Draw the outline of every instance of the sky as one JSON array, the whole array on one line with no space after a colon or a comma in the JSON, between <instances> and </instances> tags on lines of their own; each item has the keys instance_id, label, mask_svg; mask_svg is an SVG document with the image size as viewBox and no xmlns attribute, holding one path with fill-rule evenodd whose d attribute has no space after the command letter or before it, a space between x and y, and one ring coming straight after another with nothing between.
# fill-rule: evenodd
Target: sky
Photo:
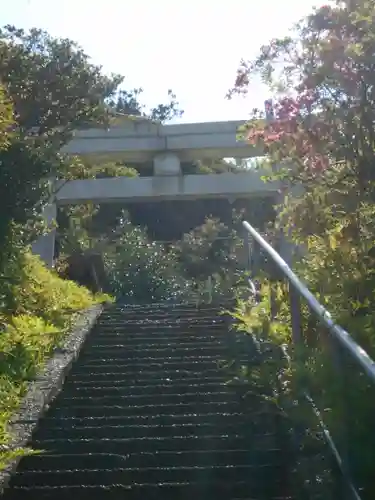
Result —
<instances>
[{"instance_id":1,"label":"sky","mask_svg":"<svg viewBox=\"0 0 375 500\"><path fill-rule=\"evenodd\" d=\"M227 120L245 120L253 107L262 107L269 94L259 82L253 82L246 100L240 97L229 101L225 100L225 94L233 83L240 58L250 59L256 55L260 46L275 37L287 34L289 28L314 6L323 3L311 0L105 0L5 0L0 11L1 25L12 24L20 28L38 27L48 31L53 36L69 38L79 43L95 64L100 64L107 73L115 72L125 76L124 87L129 88L144 88L143 102L149 107L165 101L168 89L172 88L185 112L178 122L197 122Z\"/></svg>"}]
</instances>

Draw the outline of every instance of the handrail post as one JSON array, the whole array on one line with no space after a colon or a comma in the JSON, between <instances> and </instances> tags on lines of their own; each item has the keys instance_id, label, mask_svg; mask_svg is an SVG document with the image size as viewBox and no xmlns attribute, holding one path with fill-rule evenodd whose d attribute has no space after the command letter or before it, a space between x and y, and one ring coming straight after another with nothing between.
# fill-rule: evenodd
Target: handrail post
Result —
<instances>
[{"instance_id":1,"label":"handrail post","mask_svg":"<svg viewBox=\"0 0 375 500\"><path fill-rule=\"evenodd\" d=\"M342 469L347 478L350 478L352 474L350 461L350 420L349 416L351 411L347 396L347 379L345 371L342 348L337 342L330 331L327 331L328 337L328 343L330 352L333 362L333 366L336 373L336 378L339 401L339 410L341 413L341 418L338 424L339 428L341 445L339 451L342 461ZM350 496L346 496L345 498L350 498ZM345 485L345 477L343 479Z\"/></svg>"},{"instance_id":2,"label":"handrail post","mask_svg":"<svg viewBox=\"0 0 375 500\"><path fill-rule=\"evenodd\" d=\"M245 228L244 241L244 247L246 255L246 266L249 272L250 270L251 272L251 265L252 261L251 256L251 251L250 236L247 230Z\"/></svg>"},{"instance_id":3,"label":"handrail post","mask_svg":"<svg viewBox=\"0 0 375 500\"><path fill-rule=\"evenodd\" d=\"M208 304L212 304L213 296L213 288L212 275L208 276L207 283L208 300Z\"/></svg>"},{"instance_id":4,"label":"handrail post","mask_svg":"<svg viewBox=\"0 0 375 500\"><path fill-rule=\"evenodd\" d=\"M289 282L289 297L290 305L291 323L293 344L297 347L301 345L303 341L302 334L302 327L301 304L300 297L296 289Z\"/></svg>"},{"instance_id":5,"label":"handrail post","mask_svg":"<svg viewBox=\"0 0 375 500\"><path fill-rule=\"evenodd\" d=\"M254 273L255 277L261 270L262 264L261 258L262 260L261 252L261 248L260 244L256 241L254 239L253 246L253 263Z\"/></svg>"}]
</instances>

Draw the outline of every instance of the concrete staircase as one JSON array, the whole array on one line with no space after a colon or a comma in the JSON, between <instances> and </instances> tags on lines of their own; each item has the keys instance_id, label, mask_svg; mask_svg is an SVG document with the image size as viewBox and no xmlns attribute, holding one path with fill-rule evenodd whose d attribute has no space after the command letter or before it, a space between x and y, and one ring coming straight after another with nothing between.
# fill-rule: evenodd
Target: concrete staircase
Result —
<instances>
[{"instance_id":1,"label":"concrete staircase","mask_svg":"<svg viewBox=\"0 0 375 500\"><path fill-rule=\"evenodd\" d=\"M269 404L259 396L246 394L244 388L228 385L229 370L220 368L221 363L234 357L250 360L255 355L253 347L246 337L228 333L228 319L220 315L217 306L150 306L108 308L98 319L66 381L62 391L47 411L34 435L32 444L34 448L44 450L43 454L23 458L4 495L4 500L83 500L91 498L125 500L189 500L194 497L198 500L223 499L281 500L292 499L288 454L284 444L285 437Z\"/></svg>"}]
</instances>

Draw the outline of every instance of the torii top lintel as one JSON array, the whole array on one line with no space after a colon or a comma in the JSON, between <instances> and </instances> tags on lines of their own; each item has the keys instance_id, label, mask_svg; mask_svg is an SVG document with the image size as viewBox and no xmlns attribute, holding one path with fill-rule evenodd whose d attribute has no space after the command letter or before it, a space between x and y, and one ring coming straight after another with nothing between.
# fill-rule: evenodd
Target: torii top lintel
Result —
<instances>
[{"instance_id":1,"label":"torii top lintel","mask_svg":"<svg viewBox=\"0 0 375 500\"><path fill-rule=\"evenodd\" d=\"M211 122L164 125L146 120L129 120L106 129L102 128L95 128L76 132L72 141L62 151L69 154L117 157L130 162L144 162L151 161L159 154L170 152L176 154L181 162L201 159L233 157L238 158L249 158L263 154L253 146L238 138L238 130L246 121Z\"/></svg>"}]
</instances>

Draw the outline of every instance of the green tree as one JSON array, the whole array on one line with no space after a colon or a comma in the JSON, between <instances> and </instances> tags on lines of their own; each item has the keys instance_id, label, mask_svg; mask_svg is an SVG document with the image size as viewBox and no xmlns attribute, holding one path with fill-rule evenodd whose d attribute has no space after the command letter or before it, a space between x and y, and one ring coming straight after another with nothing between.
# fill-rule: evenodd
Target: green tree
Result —
<instances>
[{"instance_id":1,"label":"green tree","mask_svg":"<svg viewBox=\"0 0 375 500\"><path fill-rule=\"evenodd\" d=\"M146 231L139 227L132 226L130 222L124 218L121 225L121 235L118 239L116 245L111 245L105 253L105 263L107 268L112 290L118 299L131 303L148 303L168 300L180 302L188 297L191 287L189 280L183 278L176 256L173 251L166 252L163 245L148 239Z\"/></svg>"},{"instance_id":2,"label":"green tree","mask_svg":"<svg viewBox=\"0 0 375 500\"><path fill-rule=\"evenodd\" d=\"M255 110L243 133L251 142L263 148L270 161L270 177L286 181L286 193L278 223L298 243L305 243L308 250L297 269L314 293L329 307L338 323L346 327L370 354L375 354L375 277L374 273L375 173L374 164L375 134L374 52L375 48L375 3L364 0L335 2L317 9L301 21L287 37L273 40L261 49L258 57L251 61L242 61L230 97L237 93L247 93L254 75L260 76L269 87L273 100L273 110L267 117L261 110ZM362 375L345 358L346 380L345 395L356 416L349 419L349 449L356 483L365 487L364 498L372 498L374 488L372 454L374 444L371 428L373 392ZM306 336L307 358L305 368L321 408L332 408L326 415L340 444L341 437L339 429L344 418L337 404L337 374L332 373L332 360L328 355L326 338L318 327L306 317ZM288 313L285 309L278 330L283 342L290 340L290 331L285 328ZM294 184L303 185L301 196L291 196L287 188Z\"/></svg>"},{"instance_id":3,"label":"green tree","mask_svg":"<svg viewBox=\"0 0 375 500\"><path fill-rule=\"evenodd\" d=\"M218 219L207 217L204 223L183 236L182 240L175 245L178 257L184 270L186 275L199 281L205 281L209 276L218 275L224 277L230 270L233 271L236 266L236 258L234 250L235 240L235 231L229 228Z\"/></svg>"},{"instance_id":4,"label":"green tree","mask_svg":"<svg viewBox=\"0 0 375 500\"><path fill-rule=\"evenodd\" d=\"M0 85L0 150L6 149L9 145L10 141L12 137L12 129L14 125L13 112L13 107L11 102L9 98L3 85Z\"/></svg>"},{"instance_id":5,"label":"green tree","mask_svg":"<svg viewBox=\"0 0 375 500\"><path fill-rule=\"evenodd\" d=\"M66 159L59 154L60 147L69 141L74 130L84 127L106 125L113 121L116 111L136 113L136 109L141 109L138 99L139 91L117 90L124 78L119 75L105 76L100 67L92 64L88 55L74 42L68 39L51 37L47 32L35 28L27 31L8 25L0 30L0 77L14 109L15 127L11 143L7 149L0 152L0 208L2 215L0 241L5 241L11 228L16 224L24 225L27 220L35 219L51 194L47 179L61 177L66 179L79 178L92 178L117 175L136 175L135 171L124 166L111 163L106 165L90 165L79 161ZM148 113L153 119L164 120L180 113L175 95L169 90L169 103L157 106ZM89 215L99 211L96 207L79 207L73 210L76 221L81 213L87 226ZM28 240L35 237L38 229L42 227L39 220L32 233L23 231L23 236L28 236ZM120 213L111 209L107 219L112 218L112 227Z\"/></svg>"},{"instance_id":6,"label":"green tree","mask_svg":"<svg viewBox=\"0 0 375 500\"><path fill-rule=\"evenodd\" d=\"M0 78L3 82L13 103L15 116L21 135L31 135L42 137L46 142L56 139L55 147L59 147L68 141L75 129L94 124L106 124L109 118L109 109L106 101L113 95L124 79L119 75L105 76L100 67L90 63L89 56L74 42L68 39L54 38L44 31L36 28L27 31L8 25L0 30Z\"/></svg>"},{"instance_id":7,"label":"green tree","mask_svg":"<svg viewBox=\"0 0 375 500\"><path fill-rule=\"evenodd\" d=\"M229 227L217 218L207 217L202 225L185 234L182 239L173 246L182 271L188 280L192 280L199 291L204 292L207 298L209 292L211 300L219 300L223 298L234 298L234 287L237 280L237 275L242 266L240 251L241 243L238 239L233 221Z\"/></svg>"},{"instance_id":8,"label":"green tree","mask_svg":"<svg viewBox=\"0 0 375 500\"><path fill-rule=\"evenodd\" d=\"M286 196L279 222L287 232L291 229L296 242L307 242L310 248L307 257L315 271L307 277L312 286L329 295L334 294L336 299L330 303L342 320L345 311L350 316L358 316L358 304L367 311L363 300L375 286L371 272L373 255L373 218L375 193L373 160L375 143L375 104L373 64L371 50L375 49L375 29L371 21L375 8L372 2L357 1L354 9L341 2L335 7L324 6L303 20L296 28L294 35L281 40L275 40L261 49L261 55L254 61L242 64L237 76L236 85L232 92L246 92L252 76L258 72L275 93L273 120L267 120L259 110L255 110L253 118L247 125L244 132L249 140L264 148L273 169L269 177L285 179L289 185L302 184L305 192L298 197ZM275 71L284 62L282 73ZM322 248L326 249L326 256L322 256Z\"/></svg>"},{"instance_id":9,"label":"green tree","mask_svg":"<svg viewBox=\"0 0 375 500\"><path fill-rule=\"evenodd\" d=\"M176 96L170 88L167 93L168 102L166 103L159 104L147 111L141 101L142 88L137 88L130 91L122 89L109 101L109 105L119 114L143 117L150 120L162 123L170 121L174 118L180 118L183 114L183 110L180 109Z\"/></svg>"},{"instance_id":10,"label":"green tree","mask_svg":"<svg viewBox=\"0 0 375 500\"><path fill-rule=\"evenodd\" d=\"M3 248L17 225L24 225L30 218L34 219L50 195L49 185L46 179L58 176L66 168L66 163L59 153L59 148L69 140L74 129L93 123L107 123L109 116L106 101L115 91L122 79L116 75L109 77L102 74L100 68L89 63L89 58L74 42L64 39L56 39L41 30L33 29L28 32L7 25L0 32L0 79L13 106L15 124L10 142L7 148L0 152L0 189L1 193L0 210L2 214L0 233L0 240ZM24 241L31 236L23 230L16 233Z\"/></svg>"}]
</instances>

